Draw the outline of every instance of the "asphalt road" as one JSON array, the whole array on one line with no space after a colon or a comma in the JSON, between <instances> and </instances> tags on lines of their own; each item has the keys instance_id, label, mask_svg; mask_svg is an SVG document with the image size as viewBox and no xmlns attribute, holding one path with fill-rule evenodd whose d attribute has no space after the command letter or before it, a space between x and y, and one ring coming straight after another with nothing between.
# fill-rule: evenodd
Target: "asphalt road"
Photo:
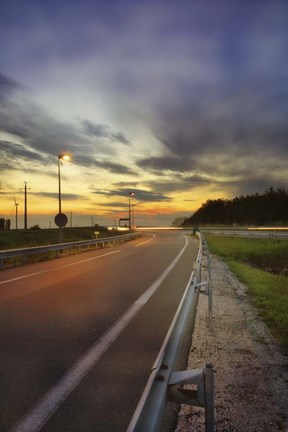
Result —
<instances>
[{"instance_id":1,"label":"asphalt road","mask_svg":"<svg viewBox=\"0 0 288 432\"><path fill-rule=\"evenodd\" d=\"M0 271L0 338L1 350L0 373L0 431L89 432L120 432L126 430L147 381L151 367L160 349L188 281L198 251L193 238L182 233L163 232L159 233L146 233L140 238L120 246L97 250L13 269L8 269Z\"/></svg>"}]
</instances>

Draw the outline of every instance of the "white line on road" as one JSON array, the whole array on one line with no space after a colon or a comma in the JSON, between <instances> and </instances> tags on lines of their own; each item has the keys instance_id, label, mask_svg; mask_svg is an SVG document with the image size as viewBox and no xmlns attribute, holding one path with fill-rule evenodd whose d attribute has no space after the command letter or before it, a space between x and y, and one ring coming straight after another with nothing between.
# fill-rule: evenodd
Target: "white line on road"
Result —
<instances>
[{"instance_id":1,"label":"white line on road","mask_svg":"<svg viewBox=\"0 0 288 432\"><path fill-rule=\"evenodd\" d=\"M143 306L155 292L179 260L184 252L188 245L187 237L185 237L185 244L179 253L157 280L146 290L119 319L74 365L44 396L20 422L13 427L9 432L39 432L46 423L65 400L88 373L106 351L113 343L134 317Z\"/></svg>"},{"instance_id":2,"label":"white line on road","mask_svg":"<svg viewBox=\"0 0 288 432\"><path fill-rule=\"evenodd\" d=\"M140 243L140 244L135 245L135 247L138 247L153 240L156 236L154 234L152 238Z\"/></svg>"},{"instance_id":3,"label":"white line on road","mask_svg":"<svg viewBox=\"0 0 288 432\"><path fill-rule=\"evenodd\" d=\"M57 270L72 266L100 258L113 254L120 252L121 252L121 250L117 250L115 251L100 255L90 258L78 261L68 264L56 267L55 269L55 267L37 272L32 273L21 276L14 278L8 280L0 281L0 285L8 283L27 278L41 274L46 273L53 271L54 272Z\"/></svg>"}]
</instances>

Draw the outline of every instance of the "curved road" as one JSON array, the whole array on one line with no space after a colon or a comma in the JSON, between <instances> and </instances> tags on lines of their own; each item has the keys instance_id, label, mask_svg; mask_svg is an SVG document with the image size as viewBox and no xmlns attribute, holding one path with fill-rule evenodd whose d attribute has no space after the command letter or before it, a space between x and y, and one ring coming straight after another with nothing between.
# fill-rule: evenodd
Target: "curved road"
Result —
<instances>
[{"instance_id":1,"label":"curved road","mask_svg":"<svg viewBox=\"0 0 288 432\"><path fill-rule=\"evenodd\" d=\"M51 432L126 431L129 423L148 378L151 367L160 349L188 281L198 251L193 238L179 233L165 232L157 233L153 232L123 245L97 250L0 272L0 335L1 351L0 374L1 379L0 431L34 432L39 431Z\"/></svg>"}]
</instances>

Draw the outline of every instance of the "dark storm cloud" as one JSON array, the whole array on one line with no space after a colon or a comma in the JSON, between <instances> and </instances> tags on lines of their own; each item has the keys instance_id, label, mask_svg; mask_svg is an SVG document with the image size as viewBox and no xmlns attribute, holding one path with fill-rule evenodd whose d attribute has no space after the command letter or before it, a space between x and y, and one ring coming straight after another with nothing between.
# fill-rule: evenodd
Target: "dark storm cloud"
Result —
<instances>
[{"instance_id":1,"label":"dark storm cloud","mask_svg":"<svg viewBox=\"0 0 288 432\"><path fill-rule=\"evenodd\" d=\"M115 154L114 143L129 145L129 141L121 132L115 131L107 125L93 123L87 120L71 123L60 122L50 115L30 98L28 90L4 75L0 75L0 130L14 136L20 142L2 141L2 152L19 159L53 163L55 157L59 152L68 150L75 154L77 161L85 166L95 165L111 172L126 174L133 172L121 164L110 162L101 162L93 160L93 155L96 151L104 153L111 157Z\"/></svg>"},{"instance_id":2,"label":"dark storm cloud","mask_svg":"<svg viewBox=\"0 0 288 432\"><path fill-rule=\"evenodd\" d=\"M177 157L172 157L165 156L161 157L156 157L146 158L138 160L137 165L141 168L150 171L158 173L163 170L181 172L192 170L193 168L189 162L183 158Z\"/></svg>"},{"instance_id":3,"label":"dark storm cloud","mask_svg":"<svg viewBox=\"0 0 288 432\"><path fill-rule=\"evenodd\" d=\"M95 124L91 122L88 120L82 120L82 123L84 131L86 134L98 137L102 137L107 138L109 135L109 133L106 125L99 124Z\"/></svg>"},{"instance_id":4,"label":"dark storm cloud","mask_svg":"<svg viewBox=\"0 0 288 432\"><path fill-rule=\"evenodd\" d=\"M193 107L193 101L188 101L188 106L180 110L167 112L160 116L161 120L158 133L161 140L169 149L177 154L187 156L220 151L235 147L245 149L253 143L266 147L270 145L276 145L276 149L287 150L283 143L287 140L288 130L286 115L288 108L288 93L273 94L273 89L263 89L260 94L252 88L249 92L247 89L239 94L230 95L217 100L211 100L205 108L200 105L196 114L192 107L189 111L189 106ZM281 101L281 108L277 101L277 95Z\"/></svg>"},{"instance_id":5,"label":"dark storm cloud","mask_svg":"<svg viewBox=\"0 0 288 432\"><path fill-rule=\"evenodd\" d=\"M163 195L163 194L141 189L133 189L134 194L133 199L138 200L136 201L150 202L154 202L171 201L170 197ZM118 196L125 197L128 201L129 192L131 192L131 189L125 189L101 190L95 189L94 188L93 193L97 195L103 195L109 197Z\"/></svg>"},{"instance_id":6,"label":"dark storm cloud","mask_svg":"<svg viewBox=\"0 0 288 432\"><path fill-rule=\"evenodd\" d=\"M10 95L14 92L14 91L22 88L22 86L14 80L0 72L0 99L3 104L3 101Z\"/></svg>"},{"instance_id":7,"label":"dark storm cloud","mask_svg":"<svg viewBox=\"0 0 288 432\"><path fill-rule=\"evenodd\" d=\"M265 176L256 176L251 175L244 178L244 176L241 180L228 182L228 181L213 183L213 190L218 193L219 197L223 197L223 192L224 190L229 193L230 196L245 195L249 195L253 194L257 192L263 192L267 190L271 187L287 188L287 182L285 178L279 179L269 175L265 177Z\"/></svg>"},{"instance_id":8,"label":"dark storm cloud","mask_svg":"<svg viewBox=\"0 0 288 432\"><path fill-rule=\"evenodd\" d=\"M217 14L223 10L223 18L210 20L217 7L211 4L210 12L203 4L204 16L195 15L199 21L189 35L189 40L194 42L194 46L200 48L204 34L208 43L214 35L214 49L209 52L209 62L203 51L190 52L190 59L195 59L189 64L190 77L178 74L178 81L173 83L171 87L174 97L159 98L155 103L156 108L149 120L155 137L163 143L162 156L138 160L138 166L149 171L166 170L185 172L196 171L212 179L217 187L221 184L223 190L228 190L232 183L239 186L237 193L241 190L241 184L249 178L252 188L265 185L268 177L275 185L281 184L288 154L288 127L287 118L288 110L287 75L288 67L287 56L288 48L287 27L288 11L286 2L271 3L267 2L250 3L248 8L243 5L225 2L225 8L219 8ZM204 33L200 27L205 20L211 24ZM202 8L199 2L199 12Z\"/></svg>"},{"instance_id":9,"label":"dark storm cloud","mask_svg":"<svg viewBox=\"0 0 288 432\"><path fill-rule=\"evenodd\" d=\"M105 169L113 173L118 174L135 175L135 173L129 168L128 167L121 164L116 163L107 161L101 161L103 162L97 161L95 161L95 165L103 169Z\"/></svg>"},{"instance_id":10,"label":"dark storm cloud","mask_svg":"<svg viewBox=\"0 0 288 432\"><path fill-rule=\"evenodd\" d=\"M189 106L182 110L173 111L173 107L161 117L156 133L168 151L175 154L175 160L165 155L161 158L140 161L139 164L147 169L168 168L173 169L173 163L175 168L184 161L181 171L185 171L185 167L190 165L195 170L199 170L203 173L211 175L221 174L228 176L228 172L245 176L251 167L251 162L258 161L252 164L257 173L262 166L267 165L272 170L275 166L275 158L281 163L288 155L288 125L287 121L288 105L288 93L276 91L269 88L261 91L246 91L238 95L227 97L212 103L204 110L199 108L196 115L193 109L189 113Z\"/></svg>"},{"instance_id":11,"label":"dark storm cloud","mask_svg":"<svg viewBox=\"0 0 288 432\"><path fill-rule=\"evenodd\" d=\"M119 181L115 183L113 183L113 187L115 187L115 189L120 189L120 188L125 190L132 191L135 189L137 189L139 183L138 182L124 181Z\"/></svg>"},{"instance_id":12,"label":"dark storm cloud","mask_svg":"<svg viewBox=\"0 0 288 432\"><path fill-rule=\"evenodd\" d=\"M132 175L136 175L136 173L130 168L125 165L115 162L113 162L107 159L108 160L98 160L93 157L93 155L88 155L88 156L77 154L75 158L76 162L82 166L87 168L90 169L95 169L99 168L115 174Z\"/></svg>"},{"instance_id":13,"label":"dark storm cloud","mask_svg":"<svg viewBox=\"0 0 288 432\"><path fill-rule=\"evenodd\" d=\"M99 138L103 138L108 139L111 141L115 141L119 142L123 144L130 144L129 140L121 133L119 132L113 132L109 126L108 125L98 124L92 122L88 120L82 120L82 123L84 131L87 135L94 136Z\"/></svg>"},{"instance_id":14,"label":"dark storm cloud","mask_svg":"<svg viewBox=\"0 0 288 432\"><path fill-rule=\"evenodd\" d=\"M1 119L0 126L2 132L6 132L24 141L26 145L30 147L31 152L37 152L46 155L56 153L66 148L68 144L73 148L80 137L71 125L67 125L56 120L50 116L39 106L32 102L28 91L13 81L8 78L0 81L0 113ZM20 145L16 146L10 148L12 153L16 155L21 154ZM8 80L9 86L6 85Z\"/></svg>"},{"instance_id":15,"label":"dark storm cloud","mask_svg":"<svg viewBox=\"0 0 288 432\"><path fill-rule=\"evenodd\" d=\"M135 174L131 169L124 165L112 162L106 161L93 161L93 165L100 168L104 169L112 173L116 174L135 175Z\"/></svg>"},{"instance_id":16,"label":"dark storm cloud","mask_svg":"<svg viewBox=\"0 0 288 432\"><path fill-rule=\"evenodd\" d=\"M122 133L118 132L116 133L112 133L111 135L112 141L116 141L121 143L124 144L129 145L130 143L130 142Z\"/></svg>"},{"instance_id":17,"label":"dark storm cloud","mask_svg":"<svg viewBox=\"0 0 288 432\"><path fill-rule=\"evenodd\" d=\"M40 196L47 198L58 199L59 199L59 193L51 193L43 191L41 192L35 192L37 193L30 192L31 195ZM76 200L80 198L83 199L83 196L79 194L63 193L61 193L61 195L62 199L71 200Z\"/></svg>"},{"instance_id":18,"label":"dark storm cloud","mask_svg":"<svg viewBox=\"0 0 288 432\"><path fill-rule=\"evenodd\" d=\"M44 162L46 160L45 159L41 153L35 152L31 150L24 147L24 146L11 141L4 141L0 140L0 149L2 156L5 155L11 160L11 156L12 154L14 158L13 162L15 165L15 157L28 161L35 160L40 162Z\"/></svg>"},{"instance_id":19,"label":"dark storm cloud","mask_svg":"<svg viewBox=\"0 0 288 432\"><path fill-rule=\"evenodd\" d=\"M178 192L183 192L188 191L205 186L217 183L215 181L196 174L195 175L187 176L181 175L180 173L172 177L168 180L162 180L161 178L156 181L152 181L144 183L150 190L155 190L159 193L164 194L168 194Z\"/></svg>"}]
</instances>

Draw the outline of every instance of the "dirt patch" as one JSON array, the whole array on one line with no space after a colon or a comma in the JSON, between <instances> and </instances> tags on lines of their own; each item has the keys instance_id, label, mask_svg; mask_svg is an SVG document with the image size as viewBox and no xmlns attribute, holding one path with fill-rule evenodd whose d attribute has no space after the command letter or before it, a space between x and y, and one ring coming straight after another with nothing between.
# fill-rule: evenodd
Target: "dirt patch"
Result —
<instances>
[{"instance_id":1,"label":"dirt patch","mask_svg":"<svg viewBox=\"0 0 288 432\"><path fill-rule=\"evenodd\" d=\"M230 272L226 264L215 257L211 257L213 294L213 329L209 331L208 318L208 301L207 296L200 296L188 367L192 369L200 367L211 362L215 371L215 415L217 432L276 432L283 431L288 432L288 358L282 354L280 349L273 339L269 330L259 317L256 310L250 302L246 287ZM204 417L204 409L183 405L180 411L177 432L200 432L205 431ZM205 279L205 273L201 279Z\"/></svg>"}]
</instances>

